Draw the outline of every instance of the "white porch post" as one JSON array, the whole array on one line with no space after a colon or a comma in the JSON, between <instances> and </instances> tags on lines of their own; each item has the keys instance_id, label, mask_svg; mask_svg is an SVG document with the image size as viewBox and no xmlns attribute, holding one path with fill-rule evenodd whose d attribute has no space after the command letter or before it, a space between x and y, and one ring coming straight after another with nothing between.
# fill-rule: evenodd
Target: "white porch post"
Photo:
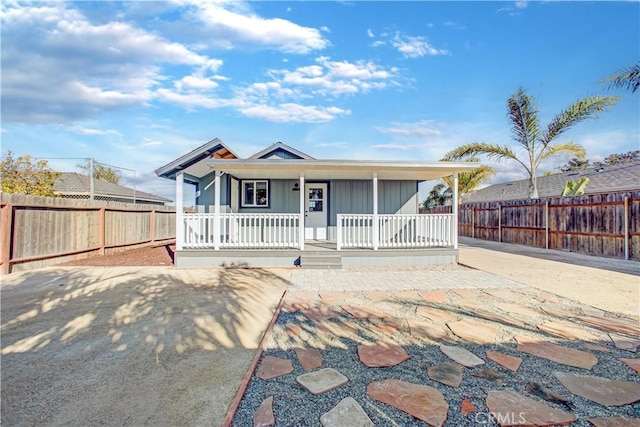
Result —
<instances>
[{"instance_id":1,"label":"white porch post","mask_svg":"<svg viewBox=\"0 0 640 427\"><path fill-rule=\"evenodd\" d=\"M183 202L184 186L184 173L179 171L176 175L176 215L175 213L176 225L175 229L176 235L176 250L182 250L184 245L185 235L184 237L185 229L183 222L184 200Z\"/></svg>"},{"instance_id":2,"label":"white porch post","mask_svg":"<svg viewBox=\"0 0 640 427\"><path fill-rule=\"evenodd\" d=\"M378 175L374 171L373 178L373 250L378 250L379 240L379 232L378 209Z\"/></svg>"},{"instance_id":3,"label":"white porch post","mask_svg":"<svg viewBox=\"0 0 640 427\"><path fill-rule=\"evenodd\" d=\"M220 180L221 178L220 171L216 169L215 171L214 186L214 222L213 226L214 242L214 250L220 250Z\"/></svg>"},{"instance_id":4,"label":"white porch post","mask_svg":"<svg viewBox=\"0 0 640 427\"><path fill-rule=\"evenodd\" d=\"M452 206L452 213L453 217L452 224L453 231L452 235L453 239L453 245L454 249L458 249L458 180L458 174L457 172L453 174L453 183Z\"/></svg>"},{"instance_id":5,"label":"white porch post","mask_svg":"<svg viewBox=\"0 0 640 427\"><path fill-rule=\"evenodd\" d=\"M304 250L305 236L305 223L304 225L305 217L305 181L304 174L300 172L299 185L299 203L300 213L299 222L299 244L300 250Z\"/></svg>"}]
</instances>

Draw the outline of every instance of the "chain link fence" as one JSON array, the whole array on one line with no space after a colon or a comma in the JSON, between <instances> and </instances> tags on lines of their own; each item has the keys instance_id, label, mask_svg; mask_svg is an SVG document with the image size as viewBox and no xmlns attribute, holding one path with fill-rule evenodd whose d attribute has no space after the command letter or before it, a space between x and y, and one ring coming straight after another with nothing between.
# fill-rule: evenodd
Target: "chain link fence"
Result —
<instances>
[{"instance_id":1,"label":"chain link fence","mask_svg":"<svg viewBox=\"0 0 640 427\"><path fill-rule=\"evenodd\" d=\"M137 190L138 181L136 170L99 162L92 158L54 158L38 157L37 160L47 161L49 167L60 174L55 183L55 190L63 198L82 200L89 200L141 204L164 204L164 198Z\"/></svg>"}]
</instances>

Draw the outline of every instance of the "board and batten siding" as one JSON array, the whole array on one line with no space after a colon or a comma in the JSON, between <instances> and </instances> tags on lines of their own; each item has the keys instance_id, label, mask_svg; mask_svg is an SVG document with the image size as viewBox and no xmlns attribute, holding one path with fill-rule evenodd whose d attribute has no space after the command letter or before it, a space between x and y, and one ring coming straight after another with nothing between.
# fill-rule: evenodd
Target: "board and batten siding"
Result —
<instances>
[{"instance_id":1,"label":"board and batten siding","mask_svg":"<svg viewBox=\"0 0 640 427\"><path fill-rule=\"evenodd\" d=\"M262 208L258 207L241 207L241 201L242 195L240 194L241 186L239 182L239 193L231 198L236 197L240 199L238 203L238 213L299 213L299 190L294 190L294 184L299 183L297 180L275 180L273 179L269 181L269 207Z\"/></svg>"},{"instance_id":2,"label":"board and batten siding","mask_svg":"<svg viewBox=\"0 0 640 427\"><path fill-rule=\"evenodd\" d=\"M213 182L216 174L213 172L206 175L198 180L198 189L200 192L200 196L196 198L196 205L204 208L206 212L213 212L214 199L214 186ZM221 206L230 205L229 196L230 192L229 189L231 177L226 174L221 176L220 188L221 200Z\"/></svg>"},{"instance_id":3,"label":"board and batten siding","mask_svg":"<svg viewBox=\"0 0 640 427\"><path fill-rule=\"evenodd\" d=\"M330 185L330 213L329 226L336 226L336 214L371 214L373 210L373 182L369 180L331 180ZM378 181L378 214L414 214L418 213L417 200L417 181L406 181L395 180L391 181Z\"/></svg>"}]
</instances>

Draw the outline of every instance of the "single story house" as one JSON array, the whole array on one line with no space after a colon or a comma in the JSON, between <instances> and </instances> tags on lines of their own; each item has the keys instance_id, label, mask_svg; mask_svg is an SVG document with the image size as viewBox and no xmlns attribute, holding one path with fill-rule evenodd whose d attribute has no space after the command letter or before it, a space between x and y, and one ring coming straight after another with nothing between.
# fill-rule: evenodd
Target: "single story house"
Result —
<instances>
[{"instance_id":1,"label":"single story house","mask_svg":"<svg viewBox=\"0 0 640 427\"><path fill-rule=\"evenodd\" d=\"M457 214L418 215L418 183L451 175L457 183L457 173L473 170L478 165L467 162L440 162L316 159L279 141L243 160L217 138L155 170L158 176L176 181L176 266L213 266L236 264L255 266L335 266L352 264L453 263L457 261ZM185 213L183 203L184 182L196 187L196 213Z\"/></svg>"},{"instance_id":2,"label":"single story house","mask_svg":"<svg viewBox=\"0 0 640 427\"><path fill-rule=\"evenodd\" d=\"M73 172L61 172L54 183L55 192L64 198L89 200L92 196L96 200L115 202L157 205L162 206L172 201L163 197L148 193L132 188L95 178L93 180L93 189L90 176Z\"/></svg>"},{"instance_id":3,"label":"single story house","mask_svg":"<svg viewBox=\"0 0 640 427\"><path fill-rule=\"evenodd\" d=\"M629 162L620 164L586 168L582 170L572 171L537 177L539 198L560 197L567 181L576 181L583 177L590 178L585 190L585 194L591 194L640 190L640 162ZM528 179L496 184L478 190L466 195L461 202L465 203L490 202L529 199Z\"/></svg>"}]
</instances>

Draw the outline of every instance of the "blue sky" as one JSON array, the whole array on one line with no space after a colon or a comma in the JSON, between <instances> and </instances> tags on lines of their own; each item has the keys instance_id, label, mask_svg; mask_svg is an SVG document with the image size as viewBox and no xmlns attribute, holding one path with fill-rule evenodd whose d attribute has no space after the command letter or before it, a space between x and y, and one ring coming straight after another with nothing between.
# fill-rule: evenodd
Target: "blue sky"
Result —
<instances>
[{"instance_id":1,"label":"blue sky","mask_svg":"<svg viewBox=\"0 0 640 427\"><path fill-rule=\"evenodd\" d=\"M510 132L506 118L506 99L522 85L538 102L543 123L574 101L590 95L618 95L624 99L596 121L582 123L563 138L585 145L590 159L640 148L640 94L607 89L598 81L640 58L640 2L260 2L225 1L204 3L188 0L165 2L8 2L0 6L2 46L2 150L39 157L87 157L137 171L127 180L138 188L174 199L174 183L155 177L152 171L217 136L241 156L247 156L279 140L318 158L424 160L435 161L452 148L473 141L510 143ZM516 163L501 163L493 183L525 178ZM59 169L72 170L77 161L51 161ZM549 171L567 161L561 157L543 166Z\"/></svg>"}]
</instances>

